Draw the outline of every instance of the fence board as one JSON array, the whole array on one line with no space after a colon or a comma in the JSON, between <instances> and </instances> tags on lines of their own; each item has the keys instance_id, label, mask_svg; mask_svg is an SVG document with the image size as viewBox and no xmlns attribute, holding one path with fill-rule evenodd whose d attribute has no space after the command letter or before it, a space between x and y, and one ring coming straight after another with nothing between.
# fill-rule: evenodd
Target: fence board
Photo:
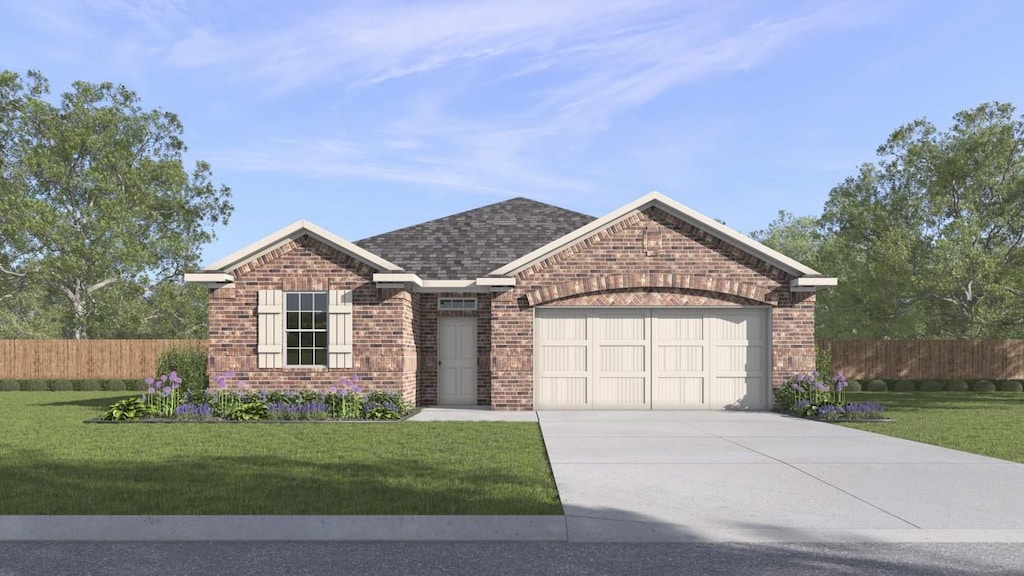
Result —
<instances>
[{"instance_id":1,"label":"fence board","mask_svg":"<svg viewBox=\"0 0 1024 576\"><path fill-rule=\"evenodd\" d=\"M162 351L172 346L191 345L208 346L208 340L0 340L0 379L135 379L154 375L157 358Z\"/></svg>"},{"instance_id":2,"label":"fence board","mask_svg":"<svg viewBox=\"0 0 1024 576\"><path fill-rule=\"evenodd\" d=\"M832 351L833 367L852 378L945 379L1024 379L1024 340L819 340L819 346L830 346Z\"/></svg>"}]
</instances>

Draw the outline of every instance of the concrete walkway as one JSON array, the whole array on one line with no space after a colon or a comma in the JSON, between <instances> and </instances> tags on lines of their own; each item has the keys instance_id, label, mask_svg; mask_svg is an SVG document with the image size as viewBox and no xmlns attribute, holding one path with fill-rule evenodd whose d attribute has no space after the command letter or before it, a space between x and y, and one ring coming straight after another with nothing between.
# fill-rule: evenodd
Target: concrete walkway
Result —
<instances>
[{"instance_id":1,"label":"concrete walkway","mask_svg":"<svg viewBox=\"0 0 1024 576\"><path fill-rule=\"evenodd\" d=\"M767 413L707 412L499 412L484 409L424 409L409 420L539 421L565 514L552 516L0 516L0 541L479 541L642 542L1024 542L1024 465L839 427Z\"/></svg>"},{"instance_id":2,"label":"concrete walkway","mask_svg":"<svg viewBox=\"0 0 1024 576\"><path fill-rule=\"evenodd\" d=\"M542 412L539 420L566 517L568 538L572 541L1024 541L1024 465L827 424L766 413L712 412Z\"/></svg>"}]
</instances>

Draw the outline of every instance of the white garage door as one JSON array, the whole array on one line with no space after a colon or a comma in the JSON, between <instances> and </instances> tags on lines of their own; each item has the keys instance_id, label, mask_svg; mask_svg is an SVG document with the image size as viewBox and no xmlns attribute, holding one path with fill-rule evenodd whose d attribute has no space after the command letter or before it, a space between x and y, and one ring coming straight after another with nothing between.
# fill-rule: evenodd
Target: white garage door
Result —
<instances>
[{"instance_id":1,"label":"white garage door","mask_svg":"<svg viewBox=\"0 0 1024 576\"><path fill-rule=\"evenodd\" d=\"M768 308L738 307L733 309L657 308L631 309L537 308L535 324L535 407L539 409L720 409L724 408L765 409L769 408L768 349Z\"/></svg>"}]
</instances>

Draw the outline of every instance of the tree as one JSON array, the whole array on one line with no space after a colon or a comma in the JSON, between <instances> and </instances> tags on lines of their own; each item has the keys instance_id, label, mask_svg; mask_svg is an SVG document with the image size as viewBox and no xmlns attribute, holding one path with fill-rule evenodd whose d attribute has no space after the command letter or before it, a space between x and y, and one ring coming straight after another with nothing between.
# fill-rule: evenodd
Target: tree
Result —
<instances>
[{"instance_id":1,"label":"tree","mask_svg":"<svg viewBox=\"0 0 1024 576\"><path fill-rule=\"evenodd\" d=\"M824 239L821 233L818 218L811 216L794 217L792 213L784 210L780 210L776 219L769 224L768 228L752 232L750 236L754 239L779 252L795 260L812 268L816 268L820 249Z\"/></svg>"},{"instance_id":2,"label":"tree","mask_svg":"<svg viewBox=\"0 0 1024 576\"><path fill-rule=\"evenodd\" d=\"M176 311L166 303L193 307L206 304L197 291L181 286L182 272L197 265L201 246L214 238L213 225L227 222L232 210L229 188L212 184L210 165L199 160L189 172L181 159L187 149L181 138L183 127L175 114L160 110L143 110L137 95L121 84L74 82L72 91L62 94L57 105L46 100L49 84L39 72L29 72L24 80L14 72L0 72L0 206L0 314L41 330L55 323L64 337L81 338L107 331L127 336L148 332L144 325L133 330L110 330L110 326L126 325L125 318L158 326ZM196 328L185 321L178 323L181 335L193 334ZM26 294L38 304L33 311Z\"/></svg>"},{"instance_id":3,"label":"tree","mask_svg":"<svg viewBox=\"0 0 1024 576\"><path fill-rule=\"evenodd\" d=\"M820 251L821 272L839 276L840 285L821 294L818 323L826 337L912 338L917 337L1004 338L1024 336L1024 118L1015 118L1013 105L994 102L955 114L953 126L944 132L923 118L898 128L878 150L879 162L862 166L857 174L832 189L821 220L825 238Z\"/></svg>"}]
</instances>

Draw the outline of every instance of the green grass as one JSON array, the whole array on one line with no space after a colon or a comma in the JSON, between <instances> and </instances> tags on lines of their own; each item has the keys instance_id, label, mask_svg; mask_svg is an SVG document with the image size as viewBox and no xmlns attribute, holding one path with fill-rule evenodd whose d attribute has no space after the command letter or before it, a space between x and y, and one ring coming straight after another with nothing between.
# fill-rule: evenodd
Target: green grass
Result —
<instances>
[{"instance_id":1,"label":"green grass","mask_svg":"<svg viewBox=\"0 0 1024 576\"><path fill-rule=\"evenodd\" d=\"M99 416L109 403L133 394L121 392L7 392L0 395L0 514L128 514L132 515L215 514L379 515L384 514L561 514L561 507L537 423L453 422L251 424L84 424L83 420Z\"/></svg>"},{"instance_id":2,"label":"green grass","mask_svg":"<svg viewBox=\"0 0 1024 576\"><path fill-rule=\"evenodd\" d=\"M850 427L1012 461L1024 463L1024 393L923 392L901 393L862 393L848 393L848 401L871 401L884 403L888 416L896 420L892 423L880 423L842 424Z\"/></svg>"}]
</instances>

